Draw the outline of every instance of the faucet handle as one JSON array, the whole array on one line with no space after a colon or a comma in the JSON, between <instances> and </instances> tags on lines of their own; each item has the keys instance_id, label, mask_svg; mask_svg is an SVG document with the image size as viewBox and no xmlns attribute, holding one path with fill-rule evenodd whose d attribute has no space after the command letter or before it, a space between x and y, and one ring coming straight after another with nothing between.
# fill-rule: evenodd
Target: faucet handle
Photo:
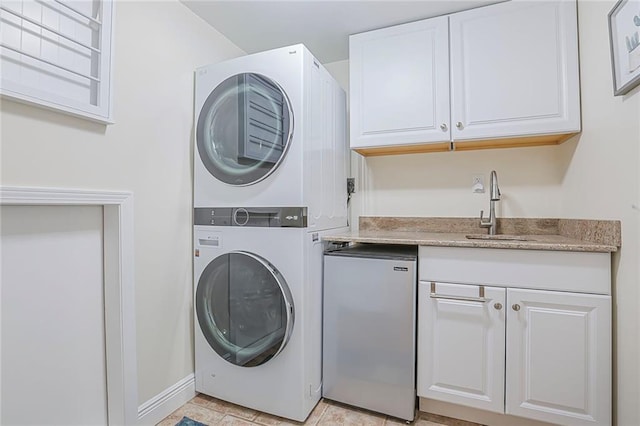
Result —
<instances>
[{"instance_id":1,"label":"faucet handle","mask_svg":"<svg viewBox=\"0 0 640 426\"><path fill-rule=\"evenodd\" d=\"M480 212L480 227L490 227L492 223L490 217L488 221L483 218L484 211L482 209Z\"/></svg>"}]
</instances>

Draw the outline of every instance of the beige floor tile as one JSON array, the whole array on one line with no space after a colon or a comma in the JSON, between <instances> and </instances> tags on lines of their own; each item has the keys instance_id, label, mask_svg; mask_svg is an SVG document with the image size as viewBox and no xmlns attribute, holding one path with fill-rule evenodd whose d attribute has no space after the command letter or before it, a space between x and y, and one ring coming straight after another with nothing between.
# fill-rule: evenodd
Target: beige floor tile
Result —
<instances>
[{"instance_id":1,"label":"beige floor tile","mask_svg":"<svg viewBox=\"0 0 640 426\"><path fill-rule=\"evenodd\" d=\"M399 419L387 417L384 424L386 426L395 425L393 426L400 425L407 425L407 423Z\"/></svg>"},{"instance_id":2,"label":"beige floor tile","mask_svg":"<svg viewBox=\"0 0 640 426\"><path fill-rule=\"evenodd\" d=\"M210 409L220 413L231 415L236 417L248 420L253 420L259 413L258 411L245 407L234 404L215 398L207 397L206 406Z\"/></svg>"},{"instance_id":3,"label":"beige floor tile","mask_svg":"<svg viewBox=\"0 0 640 426\"><path fill-rule=\"evenodd\" d=\"M396 418L391 417L387 417L385 421L385 426L389 426L393 425L397 426L402 425L406 426L407 422L403 420ZM414 420L414 422L410 424L412 425L417 424Z\"/></svg>"},{"instance_id":4,"label":"beige floor tile","mask_svg":"<svg viewBox=\"0 0 640 426\"><path fill-rule=\"evenodd\" d=\"M447 426L450 424L448 423L435 422L433 421L424 419L417 416L413 422L409 424L403 420L400 419L387 417L385 422L385 426L392 426L390 425L399 426L403 425L405 426L409 425L414 426ZM454 420L453 418L449 420Z\"/></svg>"},{"instance_id":5,"label":"beige floor tile","mask_svg":"<svg viewBox=\"0 0 640 426\"><path fill-rule=\"evenodd\" d=\"M264 413L259 413L257 417L252 421L257 424L267 426L315 426L327 407L327 403L322 400L321 399L311 412L304 423L268 414Z\"/></svg>"},{"instance_id":6,"label":"beige floor tile","mask_svg":"<svg viewBox=\"0 0 640 426\"><path fill-rule=\"evenodd\" d=\"M247 425L251 426L256 425L249 420L244 419L240 418L230 415L224 415L224 417L216 423L210 424L213 426L247 426Z\"/></svg>"},{"instance_id":7,"label":"beige floor tile","mask_svg":"<svg viewBox=\"0 0 640 426\"><path fill-rule=\"evenodd\" d=\"M182 416L178 416L173 414L171 414L156 425L157 426L175 426L182 418Z\"/></svg>"},{"instance_id":8,"label":"beige floor tile","mask_svg":"<svg viewBox=\"0 0 640 426\"><path fill-rule=\"evenodd\" d=\"M431 425L433 424L449 426L482 426L479 424L475 423L457 419L451 418L429 413L424 412L420 412L420 419L431 423L425 423L425 425Z\"/></svg>"},{"instance_id":9,"label":"beige floor tile","mask_svg":"<svg viewBox=\"0 0 640 426\"><path fill-rule=\"evenodd\" d=\"M215 411L221 412L222 413L226 413L226 411L231 404L225 401L219 399L213 398L209 398L206 404L207 407Z\"/></svg>"},{"instance_id":10,"label":"beige floor tile","mask_svg":"<svg viewBox=\"0 0 640 426\"><path fill-rule=\"evenodd\" d=\"M319 426L333 426L337 425L344 426L383 426L385 421L385 416L371 412L367 412L343 405L331 402L328 405L317 424Z\"/></svg>"},{"instance_id":11,"label":"beige floor tile","mask_svg":"<svg viewBox=\"0 0 640 426\"><path fill-rule=\"evenodd\" d=\"M248 425L269 426L387 426L402 426L407 424L402 420L328 400L321 400L312 411L307 420L302 423L243 407L201 394L194 398L162 421L156 426L173 426L185 416L211 426L244 426ZM446 417L424 412L418 412L416 420L410 425L417 426L482 426L475 423Z\"/></svg>"},{"instance_id":12,"label":"beige floor tile","mask_svg":"<svg viewBox=\"0 0 640 426\"><path fill-rule=\"evenodd\" d=\"M259 413L258 411L248 408L232 404L231 403L226 412L226 414L248 420L253 420Z\"/></svg>"},{"instance_id":13,"label":"beige floor tile","mask_svg":"<svg viewBox=\"0 0 640 426\"><path fill-rule=\"evenodd\" d=\"M215 399L207 395L201 394L197 394L193 399L189 401L195 404L203 406L208 407L209 403Z\"/></svg>"},{"instance_id":14,"label":"beige floor tile","mask_svg":"<svg viewBox=\"0 0 640 426\"><path fill-rule=\"evenodd\" d=\"M253 418L253 423L266 426L300 426L304 424L302 423L265 413L260 413L254 420Z\"/></svg>"},{"instance_id":15,"label":"beige floor tile","mask_svg":"<svg viewBox=\"0 0 640 426\"><path fill-rule=\"evenodd\" d=\"M328 405L326 401L321 399L318 403L314 408L305 422L305 426L312 426L316 425L325 411Z\"/></svg>"},{"instance_id":16,"label":"beige floor tile","mask_svg":"<svg viewBox=\"0 0 640 426\"><path fill-rule=\"evenodd\" d=\"M187 403L173 413L172 416L177 416L179 421L184 416L188 417L194 420L210 425L215 424L224 418L224 414L212 410L206 407L190 402Z\"/></svg>"}]
</instances>

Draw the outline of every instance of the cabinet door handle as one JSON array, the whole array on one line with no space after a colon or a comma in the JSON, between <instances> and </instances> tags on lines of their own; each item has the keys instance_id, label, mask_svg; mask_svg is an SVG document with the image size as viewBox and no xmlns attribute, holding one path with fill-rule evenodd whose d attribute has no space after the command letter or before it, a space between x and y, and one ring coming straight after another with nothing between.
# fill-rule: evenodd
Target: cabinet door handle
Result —
<instances>
[{"instance_id":1,"label":"cabinet door handle","mask_svg":"<svg viewBox=\"0 0 640 426\"><path fill-rule=\"evenodd\" d=\"M521 308L519 304L514 304L513 303L512 308L515 311L519 311L520 309Z\"/></svg>"},{"instance_id":2,"label":"cabinet door handle","mask_svg":"<svg viewBox=\"0 0 640 426\"><path fill-rule=\"evenodd\" d=\"M443 131L447 131L448 127L447 124L443 123L440 126L441 130Z\"/></svg>"},{"instance_id":3,"label":"cabinet door handle","mask_svg":"<svg viewBox=\"0 0 640 426\"><path fill-rule=\"evenodd\" d=\"M436 299L456 300L463 301L477 302L484 303L488 301L484 296L484 286L479 286L479 297L465 296L461 296L447 295L437 294L436 289L436 283L431 281L431 286L430 297Z\"/></svg>"},{"instance_id":4,"label":"cabinet door handle","mask_svg":"<svg viewBox=\"0 0 640 426\"><path fill-rule=\"evenodd\" d=\"M497 310L501 310L503 306L500 302L496 302L494 305L494 308Z\"/></svg>"},{"instance_id":5,"label":"cabinet door handle","mask_svg":"<svg viewBox=\"0 0 640 426\"><path fill-rule=\"evenodd\" d=\"M461 130L462 130L463 126L463 123L459 121L459 122L456 123L456 127Z\"/></svg>"}]
</instances>

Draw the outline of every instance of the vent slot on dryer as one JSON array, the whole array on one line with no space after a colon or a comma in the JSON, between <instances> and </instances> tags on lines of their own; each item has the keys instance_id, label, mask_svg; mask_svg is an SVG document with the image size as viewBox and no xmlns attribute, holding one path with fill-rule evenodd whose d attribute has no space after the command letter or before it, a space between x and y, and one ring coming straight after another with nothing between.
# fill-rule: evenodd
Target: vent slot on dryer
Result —
<instances>
[{"instance_id":1,"label":"vent slot on dryer","mask_svg":"<svg viewBox=\"0 0 640 426\"><path fill-rule=\"evenodd\" d=\"M240 93L239 111L240 121L243 125L240 129L238 155L238 161L247 160L252 163L256 160L268 163L276 163L281 157L287 142L289 123L289 114L283 92L272 82L258 74L244 74L239 76L239 85L242 89Z\"/></svg>"}]
</instances>

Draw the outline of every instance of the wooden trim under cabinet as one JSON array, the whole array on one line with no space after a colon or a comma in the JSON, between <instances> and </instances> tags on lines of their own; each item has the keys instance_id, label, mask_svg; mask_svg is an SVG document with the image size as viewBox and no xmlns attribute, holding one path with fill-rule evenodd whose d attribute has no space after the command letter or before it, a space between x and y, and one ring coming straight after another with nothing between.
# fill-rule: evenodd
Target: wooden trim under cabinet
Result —
<instances>
[{"instance_id":1,"label":"wooden trim under cabinet","mask_svg":"<svg viewBox=\"0 0 640 426\"><path fill-rule=\"evenodd\" d=\"M542 135L538 135L526 137L513 137L507 138L460 141L453 142L453 151L459 151L485 149L503 148L526 147L550 145L559 145L579 133L566 133L564 134Z\"/></svg>"},{"instance_id":2,"label":"wooden trim under cabinet","mask_svg":"<svg viewBox=\"0 0 640 426\"><path fill-rule=\"evenodd\" d=\"M377 156L388 155L409 154L433 152L439 152L450 151L452 144L448 141L443 143L434 143L410 145L391 146L387 146L364 148L356 148L355 151L364 156Z\"/></svg>"},{"instance_id":3,"label":"wooden trim under cabinet","mask_svg":"<svg viewBox=\"0 0 640 426\"><path fill-rule=\"evenodd\" d=\"M539 135L524 137L516 137L461 141L408 145L361 148L352 149L363 156L371 156L394 155L452 151L463 151L485 149L528 147L550 145L558 145L566 141L579 133L574 132L568 133L549 135Z\"/></svg>"}]
</instances>

